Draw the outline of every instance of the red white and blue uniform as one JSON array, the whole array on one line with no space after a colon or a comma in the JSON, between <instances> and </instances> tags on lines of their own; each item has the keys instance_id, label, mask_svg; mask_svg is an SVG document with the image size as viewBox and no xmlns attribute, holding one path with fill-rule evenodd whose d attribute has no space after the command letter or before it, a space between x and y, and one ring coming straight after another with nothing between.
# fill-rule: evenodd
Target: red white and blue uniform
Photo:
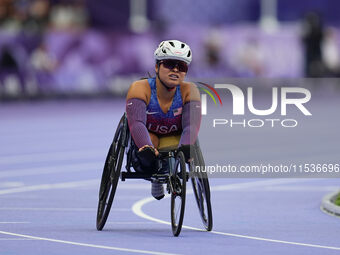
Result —
<instances>
[{"instance_id":1,"label":"red white and blue uniform","mask_svg":"<svg viewBox=\"0 0 340 255\"><path fill-rule=\"evenodd\" d=\"M157 136L168 135L173 135L182 134L178 146L192 144L196 141L201 120L201 107L199 101L190 101L183 104L180 86L177 86L170 109L165 114L161 108L157 96L156 78L149 78L148 81L151 91L150 100L148 104L143 100L139 98L131 98L127 100L126 109L130 132L135 143L138 148L147 145L153 146L149 133L150 132L156 134Z\"/></svg>"},{"instance_id":2,"label":"red white and blue uniform","mask_svg":"<svg viewBox=\"0 0 340 255\"><path fill-rule=\"evenodd\" d=\"M149 131L158 135L163 135L176 134L181 133L182 129L182 114L183 104L182 97L180 89L180 85L176 87L176 91L174 95L172 103L169 109L166 113L163 112L158 101L157 95L156 78L149 78L148 80L151 90L151 95L149 104L146 107L146 126Z\"/></svg>"}]
</instances>

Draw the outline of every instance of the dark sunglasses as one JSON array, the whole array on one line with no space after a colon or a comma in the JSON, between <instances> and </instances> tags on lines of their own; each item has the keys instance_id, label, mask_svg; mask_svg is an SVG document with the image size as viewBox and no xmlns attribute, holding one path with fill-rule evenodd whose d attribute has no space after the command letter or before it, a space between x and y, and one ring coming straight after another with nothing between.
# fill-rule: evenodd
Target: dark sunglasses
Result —
<instances>
[{"instance_id":1,"label":"dark sunglasses","mask_svg":"<svg viewBox=\"0 0 340 255\"><path fill-rule=\"evenodd\" d=\"M163 64L164 67L171 70L177 67L180 72L185 72L185 74L188 70L188 66L185 62L177 60L173 60L169 59L170 60L164 60L160 61L160 64Z\"/></svg>"}]
</instances>

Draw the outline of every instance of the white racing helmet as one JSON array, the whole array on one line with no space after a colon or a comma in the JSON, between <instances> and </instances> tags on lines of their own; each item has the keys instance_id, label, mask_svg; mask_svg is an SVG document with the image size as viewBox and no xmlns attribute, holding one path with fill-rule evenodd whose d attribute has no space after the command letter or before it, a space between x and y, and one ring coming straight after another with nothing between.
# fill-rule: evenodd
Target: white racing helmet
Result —
<instances>
[{"instance_id":1,"label":"white racing helmet","mask_svg":"<svg viewBox=\"0 0 340 255\"><path fill-rule=\"evenodd\" d=\"M155 50L154 55L155 60L172 59L179 60L183 61L189 65L191 63L192 59L192 55L190 47L185 43L177 40L168 40L166 41L162 41L159 45L157 49Z\"/></svg>"}]
</instances>

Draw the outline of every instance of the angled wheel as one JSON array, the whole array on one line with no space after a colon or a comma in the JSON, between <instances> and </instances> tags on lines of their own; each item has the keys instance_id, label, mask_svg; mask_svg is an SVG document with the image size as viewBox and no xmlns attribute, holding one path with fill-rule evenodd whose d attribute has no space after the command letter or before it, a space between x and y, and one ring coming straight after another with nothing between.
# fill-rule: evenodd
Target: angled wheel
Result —
<instances>
[{"instance_id":1,"label":"angled wheel","mask_svg":"<svg viewBox=\"0 0 340 255\"><path fill-rule=\"evenodd\" d=\"M123 116L119 123L115 133L114 138L107 155L102 175L99 193L99 200L97 212L97 217L96 224L97 230L102 230L105 224L109 214L115 194L118 183L119 178L122 165L125 148L124 143L127 133L127 126L125 116Z\"/></svg>"},{"instance_id":2,"label":"angled wheel","mask_svg":"<svg viewBox=\"0 0 340 255\"><path fill-rule=\"evenodd\" d=\"M212 212L210 196L210 188L208 178L206 172L202 171L195 171L195 166L205 166L203 156L199 146L195 146L194 155L194 160L190 164L190 171L192 172L191 179L194 194L198 207L202 222L207 231L211 231L213 225Z\"/></svg>"},{"instance_id":3,"label":"angled wheel","mask_svg":"<svg viewBox=\"0 0 340 255\"><path fill-rule=\"evenodd\" d=\"M175 169L174 174L170 176L171 194L171 222L173 234L174 236L178 236L181 232L183 221L185 208L186 188L186 169L185 158L183 152L178 152L176 156L175 165Z\"/></svg>"}]
</instances>

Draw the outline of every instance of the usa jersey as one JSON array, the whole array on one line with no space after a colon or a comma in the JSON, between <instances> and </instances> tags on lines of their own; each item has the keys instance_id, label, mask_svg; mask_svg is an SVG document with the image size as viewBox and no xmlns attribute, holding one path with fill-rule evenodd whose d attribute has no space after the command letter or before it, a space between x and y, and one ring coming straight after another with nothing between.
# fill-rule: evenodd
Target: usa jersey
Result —
<instances>
[{"instance_id":1,"label":"usa jersey","mask_svg":"<svg viewBox=\"0 0 340 255\"><path fill-rule=\"evenodd\" d=\"M182 131L182 111L183 105L181 93L180 86L176 86L176 91L170 108L167 113L164 113L161 108L158 101L157 94L156 81L156 77L147 79L151 89L151 96L149 104L147 105L146 112L147 116L146 125L147 129L151 132L160 135L166 135L178 133Z\"/></svg>"}]
</instances>

